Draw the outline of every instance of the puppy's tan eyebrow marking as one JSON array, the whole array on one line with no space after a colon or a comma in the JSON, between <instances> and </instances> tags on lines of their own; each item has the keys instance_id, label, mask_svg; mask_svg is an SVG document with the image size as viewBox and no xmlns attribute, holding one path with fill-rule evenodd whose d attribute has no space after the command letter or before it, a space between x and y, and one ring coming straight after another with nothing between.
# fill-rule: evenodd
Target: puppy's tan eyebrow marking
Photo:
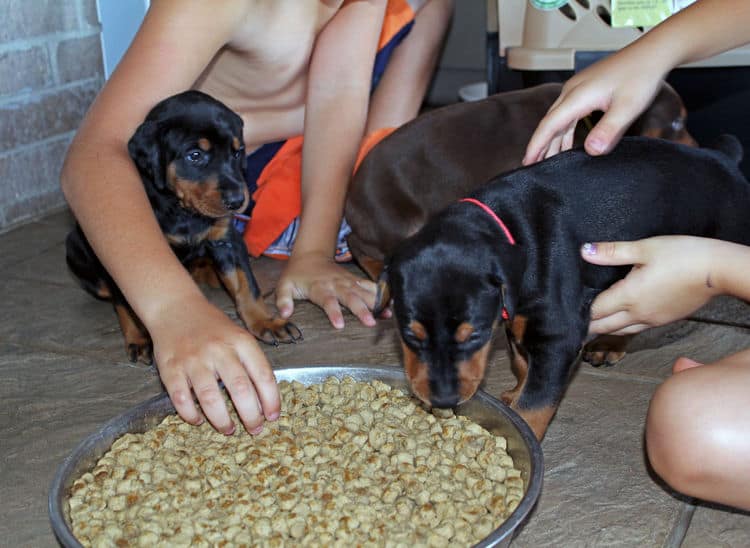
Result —
<instances>
[{"instance_id":1,"label":"puppy's tan eyebrow marking","mask_svg":"<svg viewBox=\"0 0 750 548\"><path fill-rule=\"evenodd\" d=\"M198 141L198 147L205 151L209 151L211 148L211 143L208 139L204 138L200 138Z\"/></svg>"},{"instance_id":2,"label":"puppy's tan eyebrow marking","mask_svg":"<svg viewBox=\"0 0 750 548\"><path fill-rule=\"evenodd\" d=\"M232 141L232 146L234 150L239 150L241 149L241 145L240 140L236 137L234 137Z\"/></svg>"}]
</instances>

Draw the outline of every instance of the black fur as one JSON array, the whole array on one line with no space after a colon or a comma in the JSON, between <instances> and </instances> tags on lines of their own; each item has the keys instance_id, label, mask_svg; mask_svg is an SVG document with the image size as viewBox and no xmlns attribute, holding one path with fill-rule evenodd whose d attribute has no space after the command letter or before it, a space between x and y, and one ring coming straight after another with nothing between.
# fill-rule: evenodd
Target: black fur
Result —
<instances>
[{"instance_id":1,"label":"black fur","mask_svg":"<svg viewBox=\"0 0 750 548\"><path fill-rule=\"evenodd\" d=\"M165 99L154 107L129 141L128 150L142 179L145 190L160 227L180 261L189 269L199 263L212 264L219 279L234 299L241 318L256 337L268 343L291 342L302 337L294 324L272 316L263 303L258 285L252 273L245 244L232 223L233 214L244 210L250 200L244 173L245 156L242 119L222 103L201 92L192 90ZM67 263L84 288L98 298L111 300L116 307L131 361L142 360L150 363L152 359L151 341L147 333L113 280L99 261L80 228L77 224L66 240Z\"/></svg>"},{"instance_id":2,"label":"black fur","mask_svg":"<svg viewBox=\"0 0 750 548\"><path fill-rule=\"evenodd\" d=\"M611 154L593 158L580 149L561 153L545 161L501 175L471 195L489 206L508 227L517 244L511 245L491 216L472 203L455 203L431 219L419 232L401 244L387 263L384 303L389 289L400 333L405 345L429 371L429 390L439 403L458 403L461 386L456 370L490 342L495 323L505 323L512 357L522 366L517 388L503 398L527 418L540 439L565 390L571 371L587 337L591 302L599 293L626 275L630 268L594 266L580 259L580 246L586 242L642 239L650 236L676 234L700 236L750 244L750 186L737 167L742 151L736 139L726 135L719 143L720 150L694 148L657 139L635 137L623 139ZM464 322L472 327L472 337L457 343L456 328ZM415 324L427 333L413 333ZM504 307L510 319L500 318ZM545 419L539 419L539 411L545 409Z\"/></svg>"}]
</instances>

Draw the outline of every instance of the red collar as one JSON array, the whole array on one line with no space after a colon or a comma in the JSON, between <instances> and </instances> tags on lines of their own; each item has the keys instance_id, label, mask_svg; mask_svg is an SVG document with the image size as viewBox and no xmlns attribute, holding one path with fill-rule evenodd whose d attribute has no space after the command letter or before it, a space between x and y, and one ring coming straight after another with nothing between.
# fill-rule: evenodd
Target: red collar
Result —
<instances>
[{"instance_id":1,"label":"red collar","mask_svg":"<svg viewBox=\"0 0 750 548\"><path fill-rule=\"evenodd\" d=\"M464 198L458 201L471 203L479 207L487 213L491 217L494 219L504 233L508 241L511 245L515 245L515 240L507 227L504 223L495 213L492 209L482 202L476 199L472 198Z\"/></svg>"},{"instance_id":2,"label":"red collar","mask_svg":"<svg viewBox=\"0 0 750 548\"><path fill-rule=\"evenodd\" d=\"M516 242L508 228L492 209L482 202L473 198L465 198L458 201L471 203L479 207L495 220L505 235L508 241L511 245L515 245ZM502 318L505 320L509 320L509 315L505 307L502 308Z\"/></svg>"}]
</instances>

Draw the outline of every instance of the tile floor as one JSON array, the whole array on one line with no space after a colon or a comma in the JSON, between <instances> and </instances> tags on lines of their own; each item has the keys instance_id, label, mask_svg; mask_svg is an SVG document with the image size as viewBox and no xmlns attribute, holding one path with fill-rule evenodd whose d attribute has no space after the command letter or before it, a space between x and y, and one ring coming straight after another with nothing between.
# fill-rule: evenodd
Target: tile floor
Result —
<instances>
[{"instance_id":1,"label":"tile floor","mask_svg":"<svg viewBox=\"0 0 750 548\"><path fill-rule=\"evenodd\" d=\"M0 509L0 547L48 547L57 545L47 515L47 489L58 465L77 443L107 420L160 391L159 379L150 368L130 364L126 359L117 322L110 306L86 295L69 276L64 263L64 239L72 220L64 211L0 235ZM616 367L603 370L581 365L543 443L545 470L543 493L534 513L514 542L515 547L558 546L750 547L750 515L696 504L670 492L651 475L644 458L643 422L651 393L669 373L672 360L683 353L705 361L747 346L750 332L750 306L728 299L716 302L692 320L649 332L632 341L632 352ZM306 335L302 344L267 350L274 365L357 363L398 365L399 353L391 321L383 321L376 329L363 328L350 316L346 328L338 332L331 329L319 308L301 302L294 318ZM497 343L485 388L496 395L513 382L502 343ZM262 259L253 266L263 287L270 290L280 265ZM231 304L221 291L209 289L211 297L233 316Z\"/></svg>"}]
</instances>

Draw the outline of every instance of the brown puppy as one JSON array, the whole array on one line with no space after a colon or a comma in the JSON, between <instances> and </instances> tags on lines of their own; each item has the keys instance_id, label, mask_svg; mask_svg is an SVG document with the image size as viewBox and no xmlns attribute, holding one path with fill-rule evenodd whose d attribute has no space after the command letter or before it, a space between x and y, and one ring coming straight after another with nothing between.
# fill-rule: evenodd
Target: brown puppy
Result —
<instances>
[{"instance_id":1,"label":"brown puppy","mask_svg":"<svg viewBox=\"0 0 750 548\"><path fill-rule=\"evenodd\" d=\"M354 258L372 279L377 279L382 270L384 261L401 241L421 228L429 217L499 174L519 167L527 144L539 122L559 95L563 85L551 83L522 90L501 93L477 102L455 104L426 113L400 128L376 146L366 157L353 178L345 208L345 217L353 229L348 241ZM652 105L631 127L628 134L660 138L695 146L695 142L685 129L686 111L679 96L666 82ZM588 129L584 124L579 124L575 144L581 145Z\"/></svg>"}]
</instances>

